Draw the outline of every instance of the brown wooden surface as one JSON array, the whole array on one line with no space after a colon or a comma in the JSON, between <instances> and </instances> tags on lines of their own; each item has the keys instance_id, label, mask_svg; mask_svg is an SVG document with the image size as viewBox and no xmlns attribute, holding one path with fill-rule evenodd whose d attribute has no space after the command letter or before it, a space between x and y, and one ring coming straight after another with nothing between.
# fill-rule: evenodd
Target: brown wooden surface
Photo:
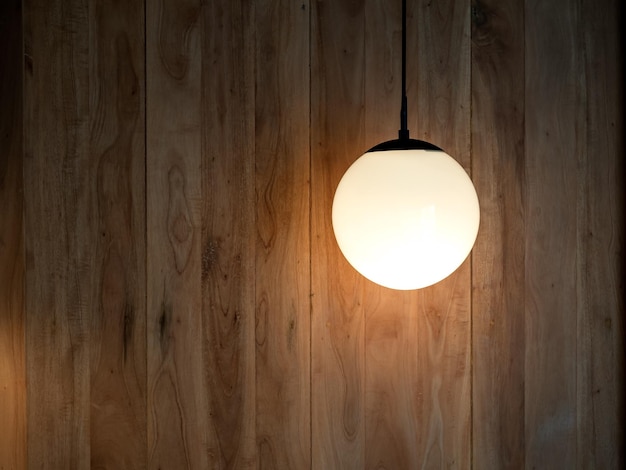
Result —
<instances>
[{"instance_id":1,"label":"brown wooden surface","mask_svg":"<svg viewBox=\"0 0 626 470\"><path fill-rule=\"evenodd\" d=\"M472 172L481 203L481 227L472 259L440 284L414 293L379 288L355 273L338 251L330 221L333 192L347 167L370 146L397 135L399 103L400 1L156 1L142 2L31 0L2 6L0 214L0 468L547 468L623 468L624 372L624 76L617 1L409 1L408 70L409 125L412 135L443 147Z\"/></svg>"},{"instance_id":2,"label":"brown wooden surface","mask_svg":"<svg viewBox=\"0 0 626 470\"><path fill-rule=\"evenodd\" d=\"M418 332L417 415L417 430L420 468L469 468L471 464L470 452L471 424L471 348L471 285L470 256L453 275L432 287L419 291L416 311ZM409 98L415 103L417 123L412 125L415 137L431 142L445 150L469 171L471 166L470 149L470 1L418 1L413 12L418 16L419 26L409 50L415 50L416 63L409 69L416 81L411 85Z\"/></svg>"},{"instance_id":3,"label":"brown wooden surface","mask_svg":"<svg viewBox=\"0 0 626 470\"><path fill-rule=\"evenodd\" d=\"M24 249L23 226L23 150L22 121L23 117L21 60L22 42L21 4L18 0L0 3L0 41L6 52L0 55L0 70L18 72L3 74L0 84L0 101L3 109L0 115L0 424L0 468L24 468L26 461L26 423L24 317Z\"/></svg>"},{"instance_id":4,"label":"brown wooden surface","mask_svg":"<svg viewBox=\"0 0 626 470\"><path fill-rule=\"evenodd\" d=\"M524 268L524 81L520 79L524 73L524 17L523 2L514 1L473 1L472 10L472 171L481 206L481 221L479 235L473 251L472 344L472 414L472 456L474 468L524 468L524 360Z\"/></svg>"},{"instance_id":5,"label":"brown wooden surface","mask_svg":"<svg viewBox=\"0 0 626 470\"><path fill-rule=\"evenodd\" d=\"M585 58L578 72L584 74L585 120L584 146L579 156L580 174L578 189L578 246L577 389L577 468L623 468L626 464L624 441L625 396L624 379L624 304L625 298L624 281L626 261L624 257L625 180L624 95L624 21L616 14L623 5L616 1L608 1L600 9L596 2L586 1L582 3L581 16L585 30L583 38L577 37Z\"/></svg>"},{"instance_id":6,"label":"brown wooden surface","mask_svg":"<svg viewBox=\"0 0 626 470\"><path fill-rule=\"evenodd\" d=\"M363 279L348 264L341 254L334 238L331 225L331 206L335 189L342 175L352 162L367 149L363 138L364 124L363 102L364 98L364 43L365 11L362 3L341 0L332 2L315 2L312 9L311 64L312 79L311 86L311 252L312 318L311 331L312 392L311 409L312 431L312 468L361 468L365 465L364 372L364 338Z\"/></svg>"},{"instance_id":7,"label":"brown wooden surface","mask_svg":"<svg viewBox=\"0 0 626 470\"><path fill-rule=\"evenodd\" d=\"M578 156L585 150L581 141L584 131L584 110L581 105L580 51L577 36L580 32L574 3L563 0L551 2L528 1L526 5L525 52L526 76L526 114L533 117L525 120L526 203L525 212L525 402L525 459L527 468L576 468L576 462L577 282L577 224Z\"/></svg>"},{"instance_id":8,"label":"brown wooden surface","mask_svg":"<svg viewBox=\"0 0 626 470\"><path fill-rule=\"evenodd\" d=\"M202 107L202 231L201 238L202 260L202 292L203 338L205 357L205 378L208 391L211 434L209 444L210 464L224 468L254 468L256 461L255 430L255 193L255 138L254 32L255 5L247 1L212 2L203 10Z\"/></svg>"},{"instance_id":9,"label":"brown wooden surface","mask_svg":"<svg viewBox=\"0 0 626 470\"><path fill-rule=\"evenodd\" d=\"M202 135L200 125L201 115L201 15L200 2L193 0L184 2L165 0L147 3L146 60L147 116L147 290L148 440L148 467L153 468L209 468L207 440L211 432L203 356L201 280L201 161Z\"/></svg>"},{"instance_id":10,"label":"brown wooden surface","mask_svg":"<svg viewBox=\"0 0 626 470\"><path fill-rule=\"evenodd\" d=\"M419 438L418 434L420 397L418 356L417 352L420 342L418 329L416 293L386 291L382 287L370 285L364 299L367 311L365 337L366 341L365 366L365 468L420 468L423 460L423 450L415 445Z\"/></svg>"},{"instance_id":11,"label":"brown wooden surface","mask_svg":"<svg viewBox=\"0 0 626 470\"><path fill-rule=\"evenodd\" d=\"M76 1L33 1L25 4L24 41L25 52L24 103L24 173L25 263L27 402L27 444L28 466L34 468L84 468L90 465L90 361L89 350L90 314L96 306L92 296L96 274L93 268L93 246L96 234L91 211L95 188L92 177L94 166L89 157L89 18L86 4Z\"/></svg>"},{"instance_id":12,"label":"brown wooden surface","mask_svg":"<svg viewBox=\"0 0 626 470\"><path fill-rule=\"evenodd\" d=\"M89 159L95 163L90 176L95 192L93 230L97 232L94 245L95 256L92 268L95 278L91 294L94 307L90 315L90 334L89 345L91 357L90 416L90 466L98 468L144 468L146 456L146 343L145 276L145 162L144 56L143 4L139 2L121 3L107 1L96 4L91 12L90 73L90 140Z\"/></svg>"},{"instance_id":13,"label":"brown wooden surface","mask_svg":"<svg viewBox=\"0 0 626 470\"><path fill-rule=\"evenodd\" d=\"M311 460L310 403L310 300L309 187L310 160L309 155L309 2L272 1L266 0L256 3L256 88L263 91L255 96L256 238L256 433L258 459L257 468L308 468Z\"/></svg>"}]
</instances>

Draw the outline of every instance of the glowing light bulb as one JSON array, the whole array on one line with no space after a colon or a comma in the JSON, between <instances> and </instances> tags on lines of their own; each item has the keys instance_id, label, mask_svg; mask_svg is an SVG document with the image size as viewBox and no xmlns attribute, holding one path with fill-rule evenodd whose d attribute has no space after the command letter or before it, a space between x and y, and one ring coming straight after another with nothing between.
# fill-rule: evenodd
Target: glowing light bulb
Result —
<instances>
[{"instance_id":1,"label":"glowing light bulb","mask_svg":"<svg viewBox=\"0 0 626 470\"><path fill-rule=\"evenodd\" d=\"M332 212L332 224L339 247L350 264L365 277L378 284L392 289L407 290L426 287L442 280L456 270L468 256L476 239L480 219L478 198L474 186L464 169L451 157L441 150L423 149L397 149L377 151L375 147L354 162L341 179L334 197Z\"/></svg>"}]
</instances>

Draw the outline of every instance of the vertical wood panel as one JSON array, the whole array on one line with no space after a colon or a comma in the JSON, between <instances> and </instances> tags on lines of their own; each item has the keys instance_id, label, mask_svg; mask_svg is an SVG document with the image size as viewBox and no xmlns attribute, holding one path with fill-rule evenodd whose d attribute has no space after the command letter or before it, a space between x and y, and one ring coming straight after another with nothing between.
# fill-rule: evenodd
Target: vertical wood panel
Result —
<instances>
[{"instance_id":1,"label":"vertical wood panel","mask_svg":"<svg viewBox=\"0 0 626 470\"><path fill-rule=\"evenodd\" d=\"M91 361L91 415L90 422L91 466L99 468L144 468L146 455L146 373L145 248L144 43L144 8L141 2L122 3L106 1L93 1L91 7L91 33L90 117L91 121L90 152L96 164L93 186L96 191L97 236L95 245L94 282L90 343Z\"/></svg>"},{"instance_id":2,"label":"vertical wood panel","mask_svg":"<svg viewBox=\"0 0 626 470\"><path fill-rule=\"evenodd\" d=\"M211 464L223 468L251 468L256 466L255 444L255 239L254 96L254 31L255 5L247 0L234 1L225 0L211 3L203 12L202 109L203 114L202 191L202 264L203 338L205 346L205 377L209 394L209 409L211 432L209 447Z\"/></svg>"},{"instance_id":3,"label":"vertical wood panel","mask_svg":"<svg viewBox=\"0 0 626 470\"><path fill-rule=\"evenodd\" d=\"M417 304L418 295L417 291L397 291L381 287L364 279L365 288L362 301L366 316L365 333L365 369L364 373L365 391L365 468L419 468L419 450L417 446L417 409L418 353ZM367 0L366 5L365 93L365 150L381 142L397 138L400 121L401 87L401 48L402 14L401 1ZM408 35L414 38L417 33L414 2L409 2ZM413 66L410 70L415 71L416 59L413 48L408 50L408 60ZM412 100L409 104L409 115L416 116L416 103Z\"/></svg>"},{"instance_id":4,"label":"vertical wood panel","mask_svg":"<svg viewBox=\"0 0 626 470\"><path fill-rule=\"evenodd\" d=\"M409 1L408 43L409 126L413 136L440 145L473 173L481 204L481 227L472 260L443 282L418 292L397 292L375 286L355 272L338 251L330 220L333 191L347 167L371 145L396 137L399 109L400 1L185 1L118 2L106 0L25 1L22 33L19 1L1 6L2 67L0 143L0 467L67 468L110 467L139 468L622 468L624 403L624 136L623 47L615 0L504 1L484 0ZM20 34L24 43L24 65L20 57Z\"/></svg>"},{"instance_id":5,"label":"vertical wood panel","mask_svg":"<svg viewBox=\"0 0 626 470\"><path fill-rule=\"evenodd\" d=\"M256 4L256 90L255 108L256 210L256 343L257 449L260 468L308 468L310 464L310 291L309 192L309 3L267 0Z\"/></svg>"},{"instance_id":6,"label":"vertical wood panel","mask_svg":"<svg viewBox=\"0 0 626 470\"><path fill-rule=\"evenodd\" d=\"M475 0L472 5L472 172L481 204L481 227L473 253L473 332L472 336L473 362L473 467L478 468L524 468L524 206L524 80L524 19L523 2L507 1Z\"/></svg>"},{"instance_id":7,"label":"vertical wood panel","mask_svg":"<svg viewBox=\"0 0 626 470\"><path fill-rule=\"evenodd\" d=\"M581 138L584 132L579 57L577 2L566 0L547 2L528 0L526 4L525 18L526 54L526 121L526 192L525 295L526 299L525 410L526 468L576 468L576 405L577 241L577 177L578 159L582 151Z\"/></svg>"},{"instance_id":8,"label":"vertical wood panel","mask_svg":"<svg viewBox=\"0 0 626 470\"><path fill-rule=\"evenodd\" d=\"M147 332L148 376L148 464L150 468L208 468L208 436L211 431L207 402L208 391L204 377L206 369L203 359L201 276L201 150L202 146L201 125L201 59L200 2L193 0L184 1L163 0L148 3L146 12L147 42L147 278L148 312Z\"/></svg>"},{"instance_id":9,"label":"vertical wood panel","mask_svg":"<svg viewBox=\"0 0 626 470\"><path fill-rule=\"evenodd\" d=\"M418 440L419 412L418 359L417 354L418 346L417 314L418 308L416 292L395 292L378 286L368 285L364 301L367 311L366 334L366 366L365 370L366 420L365 468L379 469L410 468L420 468L422 451L415 444Z\"/></svg>"},{"instance_id":10,"label":"vertical wood panel","mask_svg":"<svg viewBox=\"0 0 626 470\"><path fill-rule=\"evenodd\" d=\"M469 468L471 464L470 451L471 415L471 372L470 368L471 294L470 258L458 270L440 283L420 291L417 310L418 334L418 420L417 437L421 468L448 467ZM411 123L415 137L431 142L445 150L469 171L470 163L470 6L469 1L418 1L414 13L417 18L416 33L408 43L417 60L411 63L410 76L417 77L417 82L409 82L410 101L417 104L417 124Z\"/></svg>"},{"instance_id":11,"label":"vertical wood panel","mask_svg":"<svg viewBox=\"0 0 626 470\"><path fill-rule=\"evenodd\" d=\"M95 307L91 294L94 285L93 260L94 226L91 212L93 196L93 164L89 152L89 70L89 19L87 1L45 1L31 0L24 5L25 78L24 167L25 218L26 274L25 278L27 371L28 465L34 468L86 468L90 465L89 422L89 345L90 313Z\"/></svg>"},{"instance_id":12,"label":"vertical wood panel","mask_svg":"<svg viewBox=\"0 0 626 470\"><path fill-rule=\"evenodd\" d=\"M620 41L620 28L624 27L623 17L619 18L620 4L613 0L605 0L601 2L583 1L581 12L583 30L579 34L578 40L584 53L583 71L585 79L586 140L579 159L581 176L578 190L578 287L577 387L578 391L577 468L623 468L626 462L624 455L624 298L624 240L625 186L624 163L625 157L624 134L624 43Z\"/></svg>"},{"instance_id":13,"label":"vertical wood panel","mask_svg":"<svg viewBox=\"0 0 626 470\"><path fill-rule=\"evenodd\" d=\"M311 113L311 246L312 322L311 326L312 396L312 468L362 468L364 464L365 443L364 426L364 316L362 305L363 281L342 256L335 241L331 224L331 208L334 191L342 175L352 162L367 149L363 138L364 124L363 100L364 84L364 3L345 0L331 2L315 1L312 12L311 57Z\"/></svg>"},{"instance_id":14,"label":"vertical wood panel","mask_svg":"<svg viewBox=\"0 0 626 470\"><path fill-rule=\"evenodd\" d=\"M24 468L26 464L26 411L24 321L24 249L23 226L23 149L22 126L23 113L22 104L22 3L17 0L0 3L0 44L4 45L0 56L0 69L2 73L0 84L0 100L3 104L0 116L0 424L0 468Z\"/></svg>"}]
</instances>

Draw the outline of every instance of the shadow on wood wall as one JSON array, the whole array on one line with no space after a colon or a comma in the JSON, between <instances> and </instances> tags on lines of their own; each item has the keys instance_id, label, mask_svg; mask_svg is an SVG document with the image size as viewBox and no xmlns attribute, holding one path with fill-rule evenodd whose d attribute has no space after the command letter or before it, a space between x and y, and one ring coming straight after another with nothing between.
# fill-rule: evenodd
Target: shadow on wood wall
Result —
<instances>
[{"instance_id":1,"label":"shadow on wood wall","mask_svg":"<svg viewBox=\"0 0 626 470\"><path fill-rule=\"evenodd\" d=\"M606 468L622 468L624 403L624 74L618 1L409 1L409 125L414 137L432 141L454 155L473 177L481 203L481 229L471 258L452 276L433 287L413 292L390 291L362 279L342 259L331 230L330 211L333 191L345 169L365 150L396 135L399 118L400 3L377 0L323 2L158 0L148 2L12 0L1 5L2 113L0 117L0 418L0 467L5 468Z\"/></svg>"}]
</instances>

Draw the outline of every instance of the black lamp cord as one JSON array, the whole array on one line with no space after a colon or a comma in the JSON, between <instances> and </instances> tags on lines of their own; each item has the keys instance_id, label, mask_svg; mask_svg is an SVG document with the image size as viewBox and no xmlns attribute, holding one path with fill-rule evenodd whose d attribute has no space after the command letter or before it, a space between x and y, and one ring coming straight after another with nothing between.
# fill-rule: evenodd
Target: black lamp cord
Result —
<instances>
[{"instance_id":1,"label":"black lamp cord","mask_svg":"<svg viewBox=\"0 0 626 470\"><path fill-rule=\"evenodd\" d=\"M402 0L402 97L400 119L401 123L401 127L399 131L399 140L409 140L409 133L407 123L407 107L406 84L406 0Z\"/></svg>"}]
</instances>

